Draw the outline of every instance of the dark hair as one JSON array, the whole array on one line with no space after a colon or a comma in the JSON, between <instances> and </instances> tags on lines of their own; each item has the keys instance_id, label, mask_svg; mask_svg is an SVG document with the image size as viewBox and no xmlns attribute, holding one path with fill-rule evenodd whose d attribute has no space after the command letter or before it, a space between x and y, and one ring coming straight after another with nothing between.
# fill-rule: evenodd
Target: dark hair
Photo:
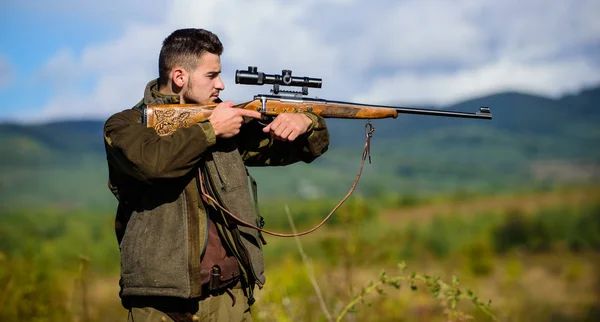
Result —
<instances>
[{"instance_id":1,"label":"dark hair","mask_svg":"<svg viewBox=\"0 0 600 322\"><path fill-rule=\"evenodd\" d=\"M159 84L166 85L169 78L169 72L175 67L180 66L189 71L196 67L202 54L207 52L221 56L223 50L223 46L218 37L211 32L203 29L187 28L189 29L180 29L175 31L164 40L159 57Z\"/></svg>"}]
</instances>

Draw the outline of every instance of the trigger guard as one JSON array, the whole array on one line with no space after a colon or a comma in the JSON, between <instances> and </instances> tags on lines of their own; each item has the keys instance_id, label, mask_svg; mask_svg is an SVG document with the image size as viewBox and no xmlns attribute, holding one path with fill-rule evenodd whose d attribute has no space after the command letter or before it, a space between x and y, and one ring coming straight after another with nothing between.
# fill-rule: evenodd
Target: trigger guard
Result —
<instances>
[{"instance_id":1,"label":"trigger guard","mask_svg":"<svg viewBox=\"0 0 600 322\"><path fill-rule=\"evenodd\" d=\"M258 123L264 126L266 126L270 124L274 119L274 117L272 116L263 115L263 118L260 120L258 120Z\"/></svg>"}]
</instances>

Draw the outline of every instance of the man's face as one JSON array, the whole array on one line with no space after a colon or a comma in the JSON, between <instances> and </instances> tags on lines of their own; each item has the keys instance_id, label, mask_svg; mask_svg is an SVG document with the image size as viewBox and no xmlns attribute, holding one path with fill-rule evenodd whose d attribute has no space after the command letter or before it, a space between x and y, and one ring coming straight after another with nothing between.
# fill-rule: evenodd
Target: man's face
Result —
<instances>
[{"instance_id":1,"label":"man's face","mask_svg":"<svg viewBox=\"0 0 600 322\"><path fill-rule=\"evenodd\" d=\"M213 103L218 99L220 91L224 90L224 85L220 77L221 69L220 56L208 52L203 54L197 67L188 73L189 77L186 85L182 93L184 101L183 103L189 103L204 104Z\"/></svg>"}]
</instances>

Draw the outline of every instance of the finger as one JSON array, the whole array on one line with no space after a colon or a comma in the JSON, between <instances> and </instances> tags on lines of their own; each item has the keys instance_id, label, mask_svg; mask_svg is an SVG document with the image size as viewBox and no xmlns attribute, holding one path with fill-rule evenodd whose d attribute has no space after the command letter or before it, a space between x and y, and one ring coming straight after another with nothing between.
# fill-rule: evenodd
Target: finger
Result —
<instances>
[{"instance_id":1,"label":"finger","mask_svg":"<svg viewBox=\"0 0 600 322\"><path fill-rule=\"evenodd\" d=\"M265 133L269 133L267 132L271 131L271 124L273 123L268 124L268 125L264 127L262 131Z\"/></svg>"},{"instance_id":2,"label":"finger","mask_svg":"<svg viewBox=\"0 0 600 322\"><path fill-rule=\"evenodd\" d=\"M284 125L282 125L278 127L273 129L272 131L276 136L281 137L283 132L286 128Z\"/></svg>"},{"instance_id":3,"label":"finger","mask_svg":"<svg viewBox=\"0 0 600 322\"><path fill-rule=\"evenodd\" d=\"M293 131L293 128L288 127L284 129L283 129L280 136L281 136L282 139L287 140L290 135Z\"/></svg>"},{"instance_id":4,"label":"finger","mask_svg":"<svg viewBox=\"0 0 600 322\"><path fill-rule=\"evenodd\" d=\"M293 131L287 138L288 141L294 141L299 135L300 134L296 131Z\"/></svg>"},{"instance_id":5,"label":"finger","mask_svg":"<svg viewBox=\"0 0 600 322\"><path fill-rule=\"evenodd\" d=\"M250 117L258 119L262 119L262 114L256 111L243 109L237 109L237 114L243 116Z\"/></svg>"},{"instance_id":6,"label":"finger","mask_svg":"<svg viewBox=\"0 0 600 322\"><path fill-rule=\"evenodd\" d=\"M238 126L242 124L244 120L243 117L238 115L233 118L233 120Z\"/></svg>"},{"instance_id":7,"label":"finger","mask_svg":"<svg viewBox=\"0 0 600 322\"><path fill-rule=\"evenodd\" d=\"M227 101L225 102L219 103L216 108L230 108L234 106L234 103L231 101Z\"/></svg>"},{"instance_id":8,"label":"finger","mask_svg":"<svg viewBox=\"0 0 600 322\"><path fill-rule=\"evenodd\" d=\"M280 118L278 117L277 117L269 124L270 126L270 131L272 132L276 132L279 127L280 127L282 123Z\"/></svg>"}]
</instances>

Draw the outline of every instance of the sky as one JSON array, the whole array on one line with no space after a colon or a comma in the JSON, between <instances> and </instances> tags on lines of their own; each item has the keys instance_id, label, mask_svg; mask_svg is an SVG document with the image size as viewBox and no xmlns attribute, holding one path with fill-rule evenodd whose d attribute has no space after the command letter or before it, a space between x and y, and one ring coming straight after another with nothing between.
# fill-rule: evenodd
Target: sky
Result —
<instances>
[{"instance_id":1,"label":"sky","mask_svg":"<svg viewBox=\"0 0 600 322\"><path fill-rule=\"evenodd\" d=\"M128 0L81 1L77 0L0 0L0 122L34 123L68 119L105 119L113 113L130 108L140 100L147 82L157 77L157 59L162 41L175 29L192 27L208 29L219 36L225 48L222 58L224 87L221 98L239 103L251 100L254 95L269 93L269 87L234 84L235 71L253 66L266 73L279 75L283 69L292 70L293 75L323 78L323 88L309 90L309 96L362 103L426 106L446 106L463 100L506 91L518 91L555 98L600 85L600 1L596 0L388 0L301 0L250 0Z\"/></svg>"}]
</instances>

